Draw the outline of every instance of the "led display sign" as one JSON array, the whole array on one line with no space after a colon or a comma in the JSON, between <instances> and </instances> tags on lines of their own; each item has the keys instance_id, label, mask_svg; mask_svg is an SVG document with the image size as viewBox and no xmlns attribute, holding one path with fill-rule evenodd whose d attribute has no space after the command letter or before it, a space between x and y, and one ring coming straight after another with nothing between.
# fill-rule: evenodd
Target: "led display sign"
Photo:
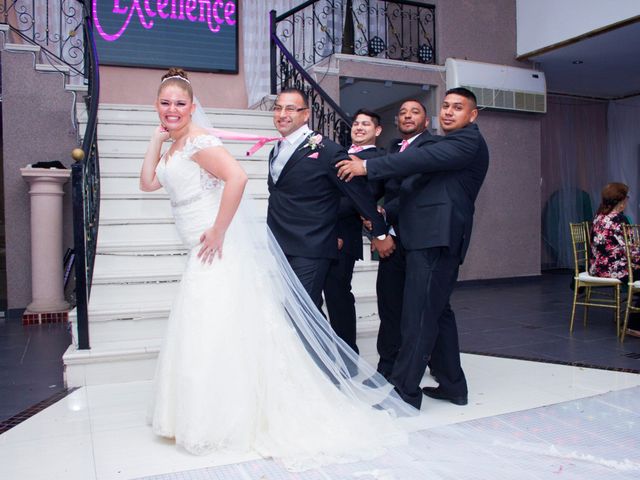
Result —
<instances>
[{"instance_id":1,"label":"led display sign","mask_svg":"<svg viewBox=\"0 0 640 480\"><path fill-rule=\"evenodd\" d=\"M176 66L195 71L238 73L238 0L92 0L93 18L99 62L104 65L111 65L166 68Z\"/></svg>"}]
</instances>

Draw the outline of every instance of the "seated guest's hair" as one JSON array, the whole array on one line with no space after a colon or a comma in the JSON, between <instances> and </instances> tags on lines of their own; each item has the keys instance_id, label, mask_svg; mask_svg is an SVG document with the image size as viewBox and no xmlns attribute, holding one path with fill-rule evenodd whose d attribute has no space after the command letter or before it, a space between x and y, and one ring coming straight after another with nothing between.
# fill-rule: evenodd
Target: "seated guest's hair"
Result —
<instances>
[{"instance_id":1,"label":"seated guest's hair","mask_svg":"<svg viewBox=\"0 0 640 480\"><path fill-rule=\"evenodd\" d=\"M456 94L466 98L472 101L474 109L477 105L477 99L474 93L470 90L466 88L462 87L455 87L457 88L452 88L446 91L445 96L451 94Z\"/></svg>"},{"instance_id":2,"label":"seated guest's hair","mask_svg":"<svg viewBox=\"0 0 640 480\"><path fill-rule=\"evenodd\" d=\"M363 108L358 109L353 116L353 120L354 119L360 114L365 115L371 118L373 123L376 127L380 125L381 121L381 116L376 113L370 110Z\"/></svg>"},{"instance_id":3,"label":"seated guest's hair","mask_svg":"<svg viewBox=\"0 0 640 480\"><path fill-rule=\"evenodd\" d=\"M626 184L615 182L605 185L601 194L601 202L599 208L598 206L597 214L609 214L617 204L626 199L629 191L629 187Z\"/></svg>"}]
</instances>

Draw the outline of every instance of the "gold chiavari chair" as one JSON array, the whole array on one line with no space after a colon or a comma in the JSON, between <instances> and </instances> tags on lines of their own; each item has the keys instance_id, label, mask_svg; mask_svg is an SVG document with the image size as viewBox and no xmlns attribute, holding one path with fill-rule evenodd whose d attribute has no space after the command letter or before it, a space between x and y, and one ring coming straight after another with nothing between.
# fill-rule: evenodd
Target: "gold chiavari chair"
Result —
<instances>
[{"instance_id":1,"label":"gold chiavari chair","mask_svg":"<svg viewBox=\"0 0 640 480\"><path fill-rule=\"evenodd\" d=\"M589 307L600 307L614 310L617 337L620 333L620 287L622 282L618 279L612 278L597 277L589 275L590 240L588 228L585 221L581 223L570 223L570 228L574 258L574 293L570 329L571 333L573 330L576 306L580 305L584 307L583 322L586 327ZM613 296L608 295L601 290L605 288L613 288ZM580 287L584 287L584 293L579 293Z\"/></svg>"},{"instance_id":2,"label":"gold chiavari chair","mask_svg":"<svg viewBox=\"0 0 640 480\"><path fill-rule=\"evenodd\" d=\"M628 326L629 314L632 312L640 312L640 307L633 306L633 296L640 291L640 280L634 279L634 269L636 270L640 267L639 263L640 257L640 225L635 224L631 225L623 225L623 229L627 262L627 266L629 275L628 279L627 304L620 337L621 342L624 341L625 336Z\"/></svg>"}]
</instances>

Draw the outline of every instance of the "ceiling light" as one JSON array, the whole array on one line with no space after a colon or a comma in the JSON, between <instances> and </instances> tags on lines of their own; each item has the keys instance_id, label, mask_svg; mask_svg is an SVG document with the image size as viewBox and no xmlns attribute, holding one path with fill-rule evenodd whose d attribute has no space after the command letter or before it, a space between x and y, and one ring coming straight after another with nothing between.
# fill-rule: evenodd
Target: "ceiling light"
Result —
<instances>
[{"instance_id":1,"label":"ceiling light","mask_svg":"<svg viewBox=\"0 0 640 480\"><path fill-rule=\"evenodd\" d=\"M369 93L369 90L363 89L362 91L361 89L361 94L366 95Z\"/></svg>"},{"instance_id":2,"label":"ceiling light","mask_svg":"<svg viewBox=\"0 0 640 480\"><path fill-rule=\"evenodd\" d=\"M585 63L581 60L575 60L571 63L575 65L577 65Z\"/></svg>"},{"instance_id":3,"label":"ceiling light","mask_svg":"<svg viewBox=\"0 0 640 480\"><path fill-rule=\"evenodd\" d=\"M388 80L384 82L384 87L390 88L393 84L393 82L389 80Z\"/></svg>"}]
</instances>

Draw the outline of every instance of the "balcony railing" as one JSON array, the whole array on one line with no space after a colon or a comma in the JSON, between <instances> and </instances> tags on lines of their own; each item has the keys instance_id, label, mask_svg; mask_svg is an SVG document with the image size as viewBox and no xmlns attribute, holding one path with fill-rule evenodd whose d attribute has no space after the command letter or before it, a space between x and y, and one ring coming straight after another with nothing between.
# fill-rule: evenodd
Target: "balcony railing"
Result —
<instances>
[{"instance_id":1,"label":"balcony railing","mask_svg":"<svg viewBox=\"0 0 640 480\"><path fill-rule=\"evenodd\" d=\"M298 63L306 69L332 54L341 53L430 64L436 64L435 5L403 0L392 1L380 0L310 0L276 18L276 35Z\"/></svg>"}]
</instances>

